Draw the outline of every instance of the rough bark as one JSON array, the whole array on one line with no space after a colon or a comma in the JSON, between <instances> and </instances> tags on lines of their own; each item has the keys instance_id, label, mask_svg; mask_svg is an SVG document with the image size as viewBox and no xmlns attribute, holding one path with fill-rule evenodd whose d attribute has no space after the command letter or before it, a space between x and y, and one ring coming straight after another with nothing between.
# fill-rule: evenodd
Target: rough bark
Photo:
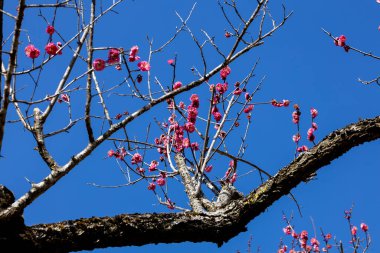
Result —
<instances>
[{"instance_id":1,"label":"rough bark","mask_svg":"<svg viewBox=\"0 0 380 253\"><path fill-rule=\"evenodd\" d=\"M231 202L228 206L223 208L223 212L203 214L192 212L178 213L124 214L113 217L97 217L67 221L50 224L41 224L20 229L17 239L19 240L16 244L12 241L12 249L23 250L30 252L65 252L116 246L143 245L153 243L169 243L189 241L194 242L213 242L220 245L244 230L247 223L259 215L278 199L287 194L300 183L308 180L315 175L316 171L356 146L380 138L380 117L359 121L334 132L326 137L311 150L302 154L287 166L281 169L278 173L249 194L244 199ZM6 249L7 238L2 238L0 248ZM14 240L14 236L8 240Z\"/></svg>"}]
</instances>

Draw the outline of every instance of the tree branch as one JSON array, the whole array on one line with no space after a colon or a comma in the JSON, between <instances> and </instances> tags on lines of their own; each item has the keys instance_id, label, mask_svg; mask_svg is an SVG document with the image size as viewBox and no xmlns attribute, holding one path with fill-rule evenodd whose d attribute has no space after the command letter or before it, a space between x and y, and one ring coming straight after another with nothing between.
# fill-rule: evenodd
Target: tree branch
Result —
<instances>
[{"instance_id":1,"label":"tree branch","mask_svg":"<svg viewBox=\"0 0 380 253\"><path fill-rule=\"evenodd\" d=\"M29 227L19 233L19 241L16 245L22 249L28 248L28 252L64 252L86 250L116 246L122 246L143 245L153 243L172 243L188 241L195 242L209 241L220 245L245 230L246 225L281 197L287 194L301 182L310 180L317 170L328 164L354 147L380 138L380 116L374 118L360 121L333 132L326 137L312 149L303 153L291 163L283 168L275 175L249 194L243 199L233 201L220 212L205 214L191 212L151 214L125 214L112 217L97 217L67 221L49 224L42 224ZM7 238L0 238L0 245L8 242Z\"/></svg>"}]
</instances>

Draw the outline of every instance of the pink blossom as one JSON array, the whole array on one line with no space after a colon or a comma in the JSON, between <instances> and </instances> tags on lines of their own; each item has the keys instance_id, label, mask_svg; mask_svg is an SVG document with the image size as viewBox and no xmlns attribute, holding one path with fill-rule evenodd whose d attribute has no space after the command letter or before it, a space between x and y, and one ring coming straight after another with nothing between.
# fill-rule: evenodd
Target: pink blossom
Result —
<instances>
[{"instance_id":1,"label":"pink blossom","mask_svg":"<svg viewBox=\"0 0 380 253\"><path fill-rule=\"evenodd\" d=\"M34 45L30 44L26 47L25 48L25 53L27 57L33 59L37 58L40 54L40 50L35 47Z\"/></svg>"},{"instance_id":2,"label":"pink blossom","mask_svg":"<svg viewBox=\"0 0 380 253\"><path fill-rule=\"evenodd\" d=\"M174 60L172 59L170 59L166 62L170 65L174 65Z\"/></svg>"},{"instance_id":3,"label":"pink blossom","mask_svg":"<svg viewBox=\"0 0 380 253\"><path fill-rule=\"evenodd\" d=\"M188 138L184 138L182 141L182 146L185 148L189 148L190 146L190 140Z\"/></svg>"},{"instance_id":4,"label":"pink blossom","mask_svg":"<svg viewBox=\"0 0 380 253\"><path fill-rule=\"evenodd\" d=\"M156 180L157 185L162 186L164 186L166 182L164 178L161 177Z\"/></svg>"},{"instance_id":5,"label":"pink blossom","mask_svg":"<svg viewBox=\"0 0 380 253\"><path fill-rule=\"evenodd\" d=\"M237 86L233 92L234 95L240 95L242 93L242 89L241 89L238 87Z\"/></svg>"},{"instance_id":6,"label":"pink blossom","mask_svg":"<svg viewBox=\"0 0 380 253\"><path fill-rule=\"evenodd\" d=\"M156 187L156 186L152 181L150 184L149 182L148 188L147 186L148 190L150 190L154 191Z\"/></svg>"},{"instance_id":7,"label":"pink blossom","mask_svg":"<svg viewBox=\"0 0 380 253\"><path fill-rule=\"evenodd\" d=\"M249 92L245 93L245 97L246 101L250 101L252 97L251 97L249 93L247 93Z\"/></svg>"},{"instance_id":8,"label":"pink blossom","mask_svg":"<svg viewBox=\"0 0 380 253\"><path fill-rule=\"evenodd\" d=\"M166 204L169 209L173 210L175 207L174 205L176 204L170 201L172 200L168 199L167 200Z\"/></svg>"},{"instance_id":9,"label":"pink blossom","mask_svg":"<svg viewBox=\"0 0 380 253\"><path fill-rule=\"evenodd\" d=\"M293 135L293 138L292 138L295 143L298 143L301 138L301 135L299 134Z\"/></svg>"},{"instance_id":10,"label":"pink blossom","mask_svg":"<svg viewBox=\"0 0 380 253\"><path fill-rule=\"evenodd\" d=\"M309 128L307 132L307 139L310 141L314 141L315 138L314 133L315 129L313 128Z\"/></svg>"},{"instance_id":11,"label":"pink blossom","mask_svg":"<svg viewBox=\"0 0 380 253\"><path fill-rule=\"evenodd\" d=\"M151 172L156 170L159 163L155 160L152 160L149 166L149 171Z\"/></svg>"},{"instance_id":12,"label":"pink blossom","mask_svg":"<svg viewBox=\"0 0 380 253\"><path fill-rule=\"evenodd\" d=\"M300 112L297 110L293 112L292 115L292 120L294 124L298 124L300 119Z\"/></svg>"},{"instance_id":13,"label":"pink blossom","mask_svg":"<svg viewBox=\"0 0 380 253\"><path fill-rule=\"evenodd\" d=\"M315 246L319 246L320 245L319 241L315 238L312 238L310 241L311 245Z\"/></svg>"},{"instance_id":14,"label":"pink blossom","mask_svg":"<svg viewBox=\"0 0 380 253\"><path fill-rule=\"evenodd\" d=\"M334 39L334 44L337 46L343 47L345 46L346 38L344 35L340 35L340 36Z\"/></svg>"},{"instance_id":15,"label":"pink blossom","mask_svg":"<svg viewBox=\"0 0 380 253\"><path fill-rule=\"evenodd\" d=\"M314 122L312 122L312 128L316 130L318 129L318 125Z\"/></svg>"},{"instance_id":16,"label":"pink blossom","mask_svg":"<svg viewBox=\"0 0 380 253\"><path fill-rule=\"evenodd\" d=\"M250 105L248 106L244 109L244 113L248 113L252 111L254 107L254 105Z\"/></svg>"},{"instance_id":17,"label":"pink blossom","mask_svg":"<svg viewBox=\"0 0 380 253\"><path fill-rule=\"evenodd\" d=\"M316 117L317 117L318 113L318 112L315 108L311 108L310 112L313 119Z\"/></svg>"},{"instance_id":18,"label":"pink blossom","mask_svg":"<svg viewBox=\"0 0 380 253\"><path fill-rule=\"evenodd\" d=\"M132 157L131 162L133 164L141 163L142 161L142 157L139 153L135 153Z\"/></svg>"},{"instance_id":19,"label":"pink blossom","mask_svg":"<svg viewBox=\"0 0 380 253\"><path fill-rule=\"evenodd\" d=\"M133 62L140 59L139 55L138 57L137 54L139 49L138 46L134 46L132 47L131 48L129 54L129 59L127 59L131 62Z\"/></svg>"},{"instance_id":20,"label":"pink blossom","mask_svg":"<svg viewBox=\"0 0 380 253\"><path fill-rule=\"evenodd\" d=\"M52 55L56 55L58 50L59 50L58 46L56 44L52 43L48 43L45 47L45 50L47 54Z\"/></svg>"},{"instance_id":21,"label":"pink blossom","mask_svg":"<svg viewBox=\"0 0 380 253\"><path fill-rule=\"evenodd\" d=\"M357 227L355 226L354 225L351 229L351 233L354 237L357 233Z\"/></svg>"},{"instance_id":22,"label":"pink blossom","mask_svg":"<svg viewBox=\"0 0 380 253\"><path fill-rule=\"evenodd\" d=\"M237 173L234 173L231 178L230 182L233 184L235 181L236 183L237 177Z\"/></svg>"},{"instance_id":23,"label":"pink blossom","mask_svg":"<svg viewBox=\"0 0 380 253\"><path fill-rule=\"evenodd\" d=\"M51 35L55 32L55 28L54 27L49 25L48 27L47 25L46 32L47 33L50 35Z\"/></svg>"},{"instance_id":24,"label":"pink blossom","mask_svg":"<svg viewBox=\"0 0 380 253\"><path fill-rule=\"evenodd\" d=\"M197 108L194 107L190 105L190 107L189 105L187 109L188 115L188 116L192 117L196 117L198 114L198 112Z\"/></svg>"},{"instance_id":25,"label":"pink blossom","mask_svg":"<svg viewBox=\"0 0 380 253\"><path fill-rule=\"evenodd\" d=\"M226 38L230 38L231 37L231 33L226 31L224 35Z\"/></svg>"},{"instance_id":26,"label":"pink blossom","mask_svg":"<svg viewBox=\"0 0 380 253\"><path fill-rule=\"evenodd\" d=\"M123 147L122 146L119 150L119 153L122 157L123 159L127 154L127 152L125 148Z\"/></svg>"},{"instance_id":27,"label":"pink blossom","mask_svg":"<svg viewBox=\"0 0 380 253\"><path fill-rule=\"evenodd\" d=\"M219 122L220 121L222 117L221 113L217 112L214 112L213 115L216 122Z\"/></svg>"},{"instance_id":28,"label":"pink blossom","mask_svg":"<svg viewBox=\"0 0 380 253\"><path fill-rule=\"evenodd\" d=\"M305 230L303 230L300 235L300 238L303 240L308 240L308 232Z\"/></svg>"},{"instance_id":29,"label":"pink blossom","mask_svg":"<svg viewBox=\"0 0 380 253\"><path fill-rule=\"evenodd\" d=\"M93 62L93 68L97 71L102 71L105 67L105 61L101 59L97 58L99 59L95 59Z\"/></svg>"},{"instance_id":30,"label":"pink blossom","mask_svg":"<svg viewBox=\"0 0 380 253\"><path fill-rule=\"evenodd\" d=\"M63 101L67 103L71 102L70 101L70 99L68 95L66 94L61 94L61 97L60 97L62 101Z\"/></svg>"},{"instance_id":31,"label":"pink blossom","mask_svg":"<svg viewBox=\"0 0 380 253\"><path fill-rule=\"evenodd\" d=\"M222 94L226 92L228 88L228 84L226 83L220 84L222 83L218 83L217 85L216 83L216 87L215 85L217 91L221 94Z\"/></svg>"},{"instance_id":32,"label":"pink blossom","mask_svg":"<svg viewBox=\"0 0 380 253\"><path fill-rule=\"evenodd\" d=\"M368 230L368 225L364 224L366 223L362 223L361 222L360 227L362 230L362 231L367 232Z\"/></svg>"},{"instance_id":33,"label":"pink blossom","mask_svg":"<svg viewBox=\"0 0 380 253\"><path fill-rule=\"evenodd\" d=\"M108 157L111 157L115 155L115 151L111 149L111 150L108 151L107 154Z\"/></svg>"},{"instance_id":34,"label":"pink blossom","mask_svg":"<svg viewBox=\"0 0 380 253\"><path fill-rule=\"evenodd\" d=\"M136 81L139 83L141 83L143 79L143 76L140 74L138 74L136 78Z\"/></svg>"},{"instance_id":35,"label":"pink blossom","mask_svg":"<svg viewBox=\"0 0 380 253\"><path fill-rule=\"evenodd\" d=\"M198 151L199 149L199 144L196 142L192 143L191 144L191 149L195 151Z\"/></svg>"},{"instance_id":36,"label":"pink blossom","mask_svg":"<svg viewBox=\"0 0 380 253\"><path fill-rule=\"evenodd\" d=\"M213 167L212 165L209 165L205 167L204 171L208 173L209 171L210 173Z\"/></svg>"},{"instance_id":37,"label":"pink blossom","mask_svg":"<svg viewBox=\"0 0 380 253\"><path fill-rule=\"evenodd\" d=\"M119 63L120 61L120 50L115 48L113 48L108 51L108 58L107 62L110 64Z\"/></svg>"},{"instance_id":38,"label":"pink blossom","mask_svg":"<svg viewBox=\"0 0 380 253\"><path fill-rule=\"evenodd\" d=\"M303 152L308 151L308 147L304 145L302 146L297 148L297 152Z\"/></svg>"},{"instance_id":39,"label":"pink blossom","mask_svg":"<svg viewBox=\"0 0 380 253\"><path fill-rule=\"evenodd\" d=\"M227 77L231 72L231 70L229 66L225 66L225 67L221 69L220 74L221 77L224 81Z\"/></svg>"},{"instance_id":40,"label":"pink blossom","mask_svg":"<svg viewBox=\"0 0 380 253\"><path fill-rule=\"evenodd\" d=\"M195 131L195 127L193 123L192 122L188 122L184 125L184 129L188 132L191 133Z\"/></svg>"},{"instance_id":41,"label":"pink blossom","mask_svg":"<svg viewBox=\"0 0 380 253\"><path fill-rule=\"evenodd\" d=\"M283 229L284 234L289 235L292 233L292 227L289 225L284 228Z\"/></svg>"},{"instance_id":42,"label":"pink blossom","mask_svg":"<svg viewBox=\"0 0 380 253\"><path fill-rule=\"evenodd\" d=\"M138 68L142 71L148 71L152 68L151 67L149 63L145 61L142 61L137 64Z\"/></svg>"},{"instance_id":43,"label":"pink blossom","mask_svg":"<svg viewBox=\"0 0 380 253\"><path fill-rule=\"evenodd\" d=\"M191 103L192 102L191 106L195 108L199 108L199 96L196 94L192 94L190 98Z\"/></svg>"},{"instance_id":44,"label":"pink blossom","mask_svg":"<svg viewBox=\"0 0 380 253\"><path fill-rule=\"evenodd\" d=\"M173 86L173 90L175 90L181 87L182 85L182 83L178 81L176 82L175 82Z\"/></svg>"}]
</instances>

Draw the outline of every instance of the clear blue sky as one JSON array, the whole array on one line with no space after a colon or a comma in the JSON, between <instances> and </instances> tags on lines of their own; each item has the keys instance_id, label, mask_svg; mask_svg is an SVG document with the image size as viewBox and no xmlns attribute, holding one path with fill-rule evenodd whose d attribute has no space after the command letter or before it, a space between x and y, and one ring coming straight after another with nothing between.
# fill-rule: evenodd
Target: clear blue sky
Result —
<instances>
[{"instance_id":1,"label":"clear blue sky","mask_svg":"<svg viewBox=\"0 0 380 253\"><path fill-rule=\"evenodd\" d=\"M282 3L294 13L285 26L259 48L232 64L231 83L244 77L256 60L261 58L252 87L261 77L266 76L264 86L257 97L257 101L286 98L300 105L304 116L301 126L304 136L309 126L308 112L311 107L318 108L319 114L316 120L319 126L316 136L318 141L330 132L362 118L367 118L379 115L380 88L375 86L365 86L357 82L358 78L369 79L378 76L379 62L351 52L347 53L334 45L331 39L322 32L321 26L335 35L346 35L347 43L364 50L379 54L378 43L380 36L378 29L380 5L374 0L366 1L288 1L278 2L272 1L270 5L273 16L280 20ZM260 245L262 252L275 252L283 233L282 211L289 213L294 212L297 230L306 229L313 235L311 217L319 233L319 227L348 243L348 230L342 212L355 204L353 220L358 227L361 222L367 222L374 242L368 252L380 252L380 225L378 213L380 206L378 199L380 168L379 162L380 142L376 141L356 148L320 171L316 180L298 186L293 192L302 208L303 217L298 216L296 204L289 197L284 197L248 225L248 231L232 239L220 248L210 243L193 244L189 243L95 250L94 252L224 252L246 251L248 237L253 234L253 249ZM110 216L122 213L164 211L168 210L157 206L157 201L144 184L116 189L99 189L86 184L92 182L105 185L126 183L113 159L103 159L113 143L104 143L84 162L25 210L25 220L28 225L95 216ZM148 47L146 37L154 38L156 45L160 44L172 34L179 23L175 14L176 10L184 16L191 8L193 2L180 3L173 0L145 1L128 1L117 8L118 15L113 12L99 23L95 36L95 46L110 46L129 48L134 45L139 45L141 50L140 56L146 59ZM253 125L249 134L249 146L246 157L273 174L292 160L294 146L291 137L297 129L291 122L292 108L278 109L269 106L256 106L253 115ZM18 197L26 192L29 186L24 177L37 182L49 172L34 149L33 138L17 124L7 126L3 154L5 158L0 159L1 177L0 183L8 186ZM175 44L157 57L152 65L155 75L168 82L171 76L166 60L178 54L178 79L185 83L194 79L189 69L193 66L201 67L201 63L188 34L181 34ZM223 35L228 26L222 17L215 1L199 1L189 24L193 32L201 36L200 29L204 29L226 48L230 44ZM60 163L66 161L68 157L83 148L87 140L82 123L69 135L50 140L48 146ZM25 23L33 42L42 49L47 39L43 20L31 12ZM62 62L56 59L51 66L46 68L42 83L47 90L39 90L41 96L52 91L56 80L60 77L64 63L62 55ZM128 128L132 136L145 136L141 131L153 115L166 119L169 114L161 108L148 115L145 119L131 124ZM133 111L135 102L113 97L111 111L113 115L126 110ZM70 34L76 27L65 27L70 17L70 11L66 10L59 13L60 18L56 22L56 29L64 34ZM103 85L120 79L122 75L111 69L107 69L98 76ZM247 194L254 186L255 176L248 176L237 181L236 187ZM252 9L257 1L241 1L240 5L245 14ZM63 123L67 112L63 106L54 117ZM209 58L209 66L215 66L220 59ZM195 91L201 94L208 91L204 86ZM51 124L47 128L51 130L62 125ZM99 52L95 57L105 57L106 52ZM32 87L26 80L20 87ZM7 30L12 29L11 23L4 23ZM24 35L21 48L28 44ZM16 118L13 111L9 118ZM180 203L186 200L176 199Z\"/></svg>"}]
</instances>

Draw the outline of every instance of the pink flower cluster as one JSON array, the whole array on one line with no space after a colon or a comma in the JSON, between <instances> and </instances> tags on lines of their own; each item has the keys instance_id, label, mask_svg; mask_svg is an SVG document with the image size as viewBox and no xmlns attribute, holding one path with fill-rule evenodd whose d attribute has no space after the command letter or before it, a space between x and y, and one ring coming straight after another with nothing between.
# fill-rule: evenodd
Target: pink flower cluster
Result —
<instances>
[{"instance_id":1,"label":"pink flower cluster","mask_svg":"<svg viewBox=\"0 0 380 253\"><path fill-rule=\"evenodd\" d=\"M149 169L150 172L152 172L156 170L158 165L159 165L159 162L155 161L157 160L152 160L150 164L148 169Z\"/></svg>"},{"instance_id":2,"label":"pink flower cluster","mask_svg":"<svg viewBox=\"0 0 380 253\"><path fill-rule=\"evenodd\" d=\"M107 63L105 60L98 58L93 61L93 68L97 71L102 71L106 67L106 63L111 64L117 64L116 68L119 70L121 69L120 62L120 50L115 48L113 48L108 51L108 56Z\"/></svg>"},{"instance_id":3,"label":"pink flower cluster","mask_svg":"<svg viewBox=\"0 0 380 253\"><path fill-rule=\"evenodd\" d=\"M219 122L222 118L222 114L221 114L216 106L215 105L212 109L212 111L211 111L214 118L216 122Z\"/></svg>"},{"instance_id":4,"label":"pink flower cluster","mask_svg":"<svg viewBox=\"0 0 380 253\"><path fill-rule=\"evenodd\" d=\"M314 133L318 128L318 126L314 121L318 114L318 112L315 108L311 108L310 112L311 116L311 127L308 129L307 134L307 138L309 141L314 143L315 137ZM304 145L302 146L298 146L299 140L300 142L301 136L299 132L297 134L293 135L292 139L296 144L296 152L303 152L308 151L308 147ZM301 112L299 107L296 103L296 105L294 105L295 110L292 114L292 119L293 123L297 124L297 128L299 129L299 124Z\"/></svg>"},{"instance_id":5,"label":"pink flower cluster","mask_svg":"<svg viewBox=\"0 0 380 253\"><path fill-rule=\"evenodd\" d=\"M224 94L227 90L228 88L228 84L226 83L217 83L215 87L215 88L219 93L220 95Z\"/></svg>"},{"instance_id":6,"label":"pink flower cluster","mask_svg":"<svg viewBox=\"0 0 380 253\"><path fill-rule=\"evenodd\" d=\"M107 156L110 157L114 157L121 160L124 160L124 158L127 154L126 148L122 147L115 151L113 150L112 149L107 152Z\"/></svg>"},{"instance_id":7,"label":"pink flower cluster","mask_svg":"<svg viewBox=\"0 0 380 253\"><path fill-rule=\"evenodd\" d=\"M325 246L321 248L321 245L317 238L312 238L309 240L308 232L305 230L300 233L296 233L289 220L284 216L283 218L288 225L285 227L283 229L284 234L292 237L291 249L288 253L308 253L315 252L313 253L328 252L333 247L330 243L332 236L330 233L326 234L322 231L322 235L323 241ZM360 226L361 230L365 233L366 239L367 240L363 240L357 236L358 232L358 228L356 226L352 225L350 220L351 218L352 209L345 211L345 217L348 221L352 238L350 242L353 248L358 248L359 245L364 247L369 247L368 240L370 237L368 233L368 227L365 223L361 223ZM283 243L282 238L281 241L278 252L287 253L287 247ZM366 245L360 245L362 242L366 242ZM302 251L295 251L299 247ZM339 247L339 245L335 245Z\"/></svg>"},{"instance_id":8,"label":"pink flower cluster","mask_svg":"<svg viewBox=\"0 0 380 253\"><path fill-rule=\"evenodd\" d=\"M299 124L300 116L301 114L299 106L296 103L294 106L295 111L292 114L292 120L294 124Z\"/></svg>"},{"instance_id":9,"label":"pink flower cluster","mask_svg":"<svg viewBox=\"0 0 380 253\"><path fill-rule=\"evenodd\" d=\"M225 67L221 69L220 74L220 78L221 76L222 80L226 80L228 76L231 72L231 70L229 66L225 66Z\"/></svg>"},{"instance_id":10,"label":"pink flower cluster","mask_svg":"<svg viewBox=\"0 0 380 253\"><path fill-rule=\"evenodd\" d=\"M139 153L135 153L132 157L131 159L131 163L134 164L142 163L142 157Z\"/></svg>"},{"instance_id":11,"label":"pink flower cluster","mask_svg":"<svg viewBox=\"0 0 380 253\"><path fill-rule=\"evenodd\" d=\"M115 48L113 48L108 51L108 56L107 63L111 64L115 64L115 63L119 64L120 62L120 50Z\"/></svg>"},{"instance_id":12,"label":"pink flower cluster","mask_svg":"<svg viewBox=\"0 0 380 253\"><path fill-rule=\"evenodd\" d=\"M50 42L45 46L45 50L48 55L62 55L62 44L61 42L57 42L56 44L52 42ZM34 44L28 44L30 45L26 46L24 50L27 57L33 59L34 59L38 58L40 54L40 50L33 45ZM55 30L55 29L53 26L49 25L46 29L46 33L47 33L51 36L54 34Z\"/></svg>"},{"instance_id":13,"label":"pink flower cluster","mask_svg":"<svg viewBox=\"0 0 380 253\"><path fill-rule=\"evenodd\" d=\"M277 102L274 98L271 102L271 104L275 107L285 107L289 106L290 102L289 100L285 100L285 99L281 102Z\"/></svg>"},{"instance_id":14,"label":"pink flower cluster","mask_svg":"<svg viewBox=\"0 0 380 253\"><path fill-rule=\"evenodd\" d=\"M309 237L308 236L308 232L305 230L298 234L294 230L291 225L289 225L282 229L286 235L290 235L293 239L298 239L300 248L304 249L303 250L302 252L314 252L319 253L320 251L320 243L316 238L312 238L310 239L310 243L308 244ZM278 251L278 252L282 252L284 253L288 250L287 249L286 245L281 247ZM294 253L298 252L293 248L288 252L290 253ZM330 247L332 246L327 243L328 239L327 238L326 244L326 248L332 248ZM326 250L324 247L322 250L324 253ZM330 239L331 238L331 234L328 234Z\"/></svg>"},{"instance_id":15,"label":"pink flower cluster","mask_svg":"<svg viewBox=\"0 0 380 253\"><path fill-rule=\"evenodd\" d=\"M316 123L314 122L314 118L318 115L318 111L314 108L311 108L310 112L311 114L312 120L312 124L311 128L308 129L307 134L307 139L312 142L314 142L315 138L314 132L318 129L318 127Z\"/></svg>"},{"instance_id":16,"label":"pink flower cluster","mask_svg":"<svg viewBox=\"0 0 380 253\"><path fill-rule=\"evenodd\" d=\"M160 138L155 138L155 145L164 145L156 150L161 154L166 155L166 149L167 145L171 144L176 150L178 152L182 151L185 148L190 148L195 151L199 150L199 144L196 142L191 143L189 138L184 138L185 132L192 133L195 131L195 124L197 119L199 104L200 106L199 97L197 94L192 94L190 98L191 104L187 108L187 121L181 126L176 120L176 115L174 114L171 115L168 120L170 124L164 123L161 125L166 128L169 127L169 130L172 134L172 136L161 135ZM174 103L172 99L167 100L169 110L174 110ZM186 107L182 101L179 106L183 111Z\"/></svg>"},{"instance_id":17,"label":"pink flower cluster","mask_svg":"<svg viewBox=\"0 0 380 253\"><path fill-rule=\"evenodd\" d=\"M129 62L133 62L138 60L141 58L138 56L137 55L139 48L137 45L132 47L131 48L129 54L129 59L128 57Z\"/></svg>"},{"instance_id":18,"label":"pink flower cluster","mask_svg":"<svg viewBox=\"0 0 380 253\"><path fill-rule=\"evenodd\" d=\"M93 68L97 71L102 71L106 67L106 63L111 64L116 64L115 68L118 70L121 70L120 58L120 54L121 54L123 50L121 49L113 48L108 51L108 57L107 61L104 60L100 58L95 59L93 62ZM140 58L137 54L139 49L138 46L134 46L130 49L128 61L133 62L139 60ZM152 68L151 67L149 63L145 61L142 61L137 64L137 66L140 70L141 71L148 71ZM138 75L136 79L139 84L142 80L142 76Z\"/></svg>"},{"instance_id":19,"label":"pink flower cluster","mask_svg":"<svg viewBox=\"0 0 380 253\"><path fill-rule=\"evenodd\" d=\"M223 178L226 183L230 183L232 184L236 182L238 174L235 172L235 164L234 160L232 160L229 162L229 166L225 173L225 174Z\"/></svg>"},{"instance_id":20,"label":"pink flower cluster","mask_svg":"<svg viewBox=\"0 0 380 253\"><path fill-rule=\"evenodd\" d=\"M346 37L344 35L340 35L340 36L335 38L334 41L334 43L336 46L343 47L343 49L347 52L348 52L350 48L347 44L346 46Z\"/></svg>"}]
</instances>

